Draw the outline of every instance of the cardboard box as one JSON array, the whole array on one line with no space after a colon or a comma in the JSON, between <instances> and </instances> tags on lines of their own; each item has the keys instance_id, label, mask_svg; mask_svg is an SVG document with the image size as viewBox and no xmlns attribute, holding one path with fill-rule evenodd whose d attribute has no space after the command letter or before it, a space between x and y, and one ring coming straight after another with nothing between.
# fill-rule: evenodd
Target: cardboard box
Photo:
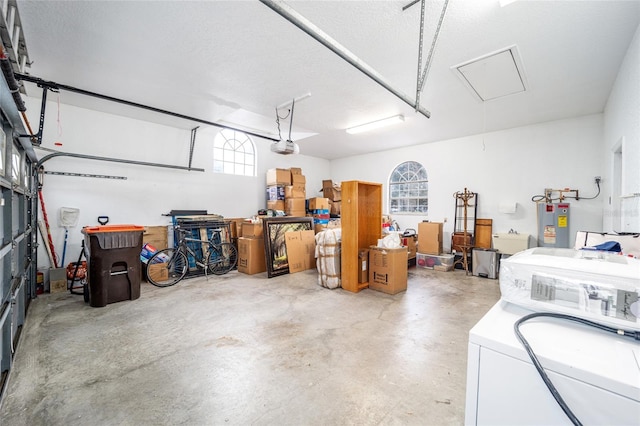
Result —
<instances>
[{"instance_id":1,"label":"cardboard box","mask_svg":"<svg viewBox=\"0 0 640 426\"><path fill-rule=\"evenodd\" d=\"M306 202L305 198L290 198L285 200L285 212L289 213L290 212L294 211L298 212L302 212L302 216L304 216L306 212Z\"/></svg>"},{"instance_id":2,"label":"cardboard box","mask_svg":"<svg viewBox=\"0 0 640 426\"><path fill-rule=\"evenodd\" d=\"M285 209L285 201L283 200L278 200L276 201L267 201L267 209L284 211Z\"/></svg>"},{"instance_id":3,"label":"cardboard box","mask_svg":"<svg viewBox=\"0 0 640 426\"><path fill-rule=\"evenodd\" d=\"M444 271L448 271L453 270L454 266L454 255L451 254L433 255L417 253L416 258L416 266L427 269L432 269Z\"/></svg>"},{"instance_id":4,"label":"cardboard box","mask_svg":"<svg viewBox=\"0 0 640 426\"><path fill-rule=\"evenodd\" d=\"M363 249L359 251L359 263L360 267L359 270L358 283L364 283L368 282L369 276L369 265L368 267L369 260L369 249Z\"/></svg>"},{"instance_id":5,"label":"cardboard box","mask_svg":"<svg viewBox=\"0 0 640 426\"><path fill-rule=\"evenodd\" d=\"M322 187L323 189L328 188L333 188L334 186L333 181L331 180L323 180L322 183Z\"/></svg>"},{"instance_id":6,"label":"cardboard box","mask_svg":"<svg viewBox=\"0 0 640 426\"><path fill-rule=\"evenodd\" d=\"M242 236L249 238L263 238L263 226L262 222L254 223L246 222L242 224Z\"/></svg>"},{"instance_id":7,"label":"cardboard box","mask_svg":"<svg viewBox=\"0 0 640 426\"><path fill-rule=\"evenodd\" d=\"M323 197L330 199L328 200L337 201L341 201L341 190L338 188L333 187L331 188L323 188Z\"/></svg>"},{"instance_id":8,"label":"cardboard box","mask_svg":"<svg viewBox=\"0 0 640 426\"><path fill-rule=\"evenodd\" d=\"M287 216L292 217L306 217L306 212L303 210L294 210L290 211L287 211L286 214Z\"/></svg>"},{"instance_id":9,"label":"cardboard box","mask_svg":"<svg viewBox=\"0 0 640 426\"><path fill-rule=\"evenodd\" d=\"M58 293L67 291L67 273L66 268L51 268L49 271L50 293Z\"/></svg>"},{"instance_id":10,"label":"cardboard box","mask_svg":"<svg viewBox=\"0 0 640 426\"><path fill-rule=\"evenodd\" d=\"M158 281L168 280L169 276L167 266L163 263L159 263L155 264L148 265L147 272L147 276L152 278L153 280Z\"/></svg>"},{"instance_id":11,"label":"cardboard box","mask_svg":"<svg viewBox=\"0 0 640 426\"><path fill-rule=\"evenodd\" d=\"M408 254L406 247L391 249L371 246L369 252L369 288L389 294L395 294L406 290L408 274L407 270Z\"/></svg>"},{"instance_id":12,"label":"cardboard box","mask_svg":"<svg viewBox=\"0 0 640 426\"><path fill-rule=\"evenodd\" d=\"M294 185L285 186L285 199L290 198L306 198L306 188L305 184L292 184Z\"/></svg>"},{"instance_id":13,"label":"cardboard box","mask_svg":"<svg viewBox=\"0 0 640 426\"><path fill-rule=\"evenodd\" d=\"M314 224L314 229L316 233L318 233L325 230L332 229L340 228L341 227L341 223L340 219L331 219L325 224Z\"/></svg>"},{"instance_id":14,"label":"cardboard box","mask_svg":"<svg viewBox=\"0 0 640 426\"><path fill-rule=\"evenodd\" d=\"M305 176L300 174L301 175L291 175L291 184L294 185L306 185L306 178Z\"/></svg>"},{"instance_id":15,"label":"cardboard box","mask_svg":"<svg viewBox=\"0 0 640 426\"><path fill-rule=\"evenodd\" d=\"M341 201L341 186L333 183L332 180L323 180L323 187L322 191L323 193L323 197L327 198L333 201Z\"/></svg>"},{"instance_id":16,"label":"cardboard box","mask_svg":"<svg viewBox=\"0 0 640 426\"><path fill-rule=\"evenodd\" d=\"M339 201L331 201L330 199L330 214L335 215L340 215L341 211L341 202Z\"/></svg>"},{"instance_id":17,"label":"cardboard box","mask_svg":"<svg viewBox=\"0 0 640 426\"><path fill-rule=\"evenodd\" d=\"M416 257L417 249L417 241L416 243L417 238L416 236L412 236L410 237L402 237L401 240L403 246L407 247L408 251L408 255L409 259L415 258Z\"/></svg>"},{"instance_id":18,"label":"cardboard box","mask_svg":"<svg viewBox=\"0 0 640 426\"><path fill-rule=\"evenodd\" d=\"M142 245L146 244L150 244L158 250L164 249L168 247L168 230L167 226L145 226L143 233L143 238Z\"/></svg>"},{"instance_id":19,"label":"cardboard box","mask_svg":"<svg viewBox=\"0 0 640 426\"><path fill-rule=\"evenodd\" d=\"M328 212L328 210L313 210L311 214L313 218L313 223L316 224L328 224L330 220L330 216ZM317 212L326 212L326 214L321 214Z\"/></svg>"},{"instance_id":20,"label":"cardboard box","mask_svg":"<svg viewBox=\"0 0 640 426\"><path fill-rule=\"evenodd\" d=\"M289 273L294 273L309 269L315 269L315 232L312 230L307 230L303 231L285 232L285 240L289 269Z\"/></svg>"},{"instance_id":21,"label":"cardboard box","mask_svg":"<svg viewBox=\"0 0 640 426\"><path fill-rule=\"evenodd\" d=\"M159 250L154 246L149 243L145 243L142 247L140 254L140 258L141 262L146 264L151 257Z\"/></svg>"},{"instance_id":22,"label":"cardboard box","mask_svg":"<svg viewBox=\"0 0 640 426\"><path fill-rule=\"evenodd\" d=\"M276 168L267 170L266 177L266 185L291 185L291 173L289 169L283 169Z\"/></svg>"},{"instance_id":23,"label":"cardboard box","mask_svg":"<svg viewBox=\"0 0 640 426\"><path fill-rule=\"evenodd\" d=\"M289 169L292 176L295 175L302 175L302 169L300 168L295 168L293 167Z\"/></svg>"},{"instance_id":24,"label":"cardboard box","mask_svg":"<svg viewBox=\"0 0 640 426\"><path fill-rule=\"evenodd\" d=\"M267 185L267 190L266 199L271 201L284 200L285 198L285 190L286 186L282 185L269 185L268 187Z\"/></svg>"},{"instance_id":25,"label":"cardboard box","mask_svg":"<svg viewBox=\"0 0 640 426\"><path fill-rule=\"evenodd\" d=\"M329 200L328 198L320 197L309 198L309 205L308 209L311 210L329 210L330 206L329 205Z\"/></svg>"},{"instance_id":26,"label":"cardboard box","mask_svg":"<svg viewBox=\"0 0 640 426\"><path fill-rule=\"evenodd\" d=\"M244 218L225 218L224 221L225 223L229 223L229 226L232 240L235 241L242 236L242 224L247 220Z\"/></svg>"},{"instance_id":27,"label":"cardboard box","mask_svg":"<svg viewBox=\"0 0 640 426\"><path fill-rule=\"evenodd\" d=\"M443 252L443 223L435 222L420 222L418 225L418 244L417 253L438 255Z\"/></svg>"},{"instance_id":28,"label":"cardboard box","mask_svg":"<svg viewBox=\"0 0 640 426\"><path fill-rule=\"evenodd\" d=\"M238 239L238 272L251 275L267 271L266 270L265 249L264 238L250 238L242 237Z\"/></svg>"}]
</instances>

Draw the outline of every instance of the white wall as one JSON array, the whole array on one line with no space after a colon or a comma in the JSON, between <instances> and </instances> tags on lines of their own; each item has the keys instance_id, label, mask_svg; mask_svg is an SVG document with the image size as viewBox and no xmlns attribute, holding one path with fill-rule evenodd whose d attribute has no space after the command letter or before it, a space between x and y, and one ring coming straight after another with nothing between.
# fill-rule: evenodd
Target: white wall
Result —
<instances>
[{"instance_id":1,"label":"white wall","mask_svg":"<svg viewBox=\"0 0 640 426\"><path fill-rule=\"evenodd\" d=\"M602 155L605 160L604 183L604 230L609 231L640 232L640 27L638 27L619 72L605 109L604 118L604 133L605 141ZM613 169L613 152L618 148L622 148L621 196L635 194L635 196L621 199L614 196L613 187L615 179Z\"/></svg>"},{"instance_id":2,"label":"white wall","mask_svg":"<svg viewBox=\"0 0 640 426\"><path fill-rule=\"evenodd\" d=\"M603 116L599 114L545 123L502 131L449 140L332 161L331 172L334 181L359 180L383 183L385 195L384 210L388 211L388 179L393 169L402 162L412 160L420 162L426 168L429 178L429 214L425 216L393 215L401 228L415 228L421 220L445 221L445 250L449 248L455 207L454 192L466 189L478 193L478 218L493 218L493 232L507 232L511 229L537 237L536 205L531 200L532 196L544 193L545 188L559 189L564 188L578 189L581 197L595 196L596 190L593 177L602 175L605 168L601 157L603 134ZM571 200L570 226L573 246L576 230L602 231L602 200L576 200ZM498 213L500 202L517 202L517 212L513 214Z\"/></svg>"},{"instance_id":3,"label":"white wall","mask_svg":"<svg viewBox=\"0 0 640 426\"><path fill-rule=\"evenodd\" d=\"M203 210L226 217L250 217L266 206L265 198L266 190L265 174L268 168L301 167L307 181L307 196L315 196L322 185L322 180L330 178L330 161L302 155L284 156L270 152L270 141L254 139L257 150L258 162L257 177L232 176L212 173L213 139L219 128L201 126L197 134L192 166L205 169L205 173L63 157L56 157L44 163L45 170L50 171L125 176L127 180L99 179L95 178L45 175L43 193L56 252L62 256L65 229L59 226L59 207L73 207L81 209L78 226L70 229L65 264L77 260L83 236L80 232L83 226L98 225L97 216L110 216L109 224L170 225L170 217L162 216L173 210ZM42 146L67 152L164 164L188 166L190 131L62 104L58 113L58 103L48 102L44 134ZM33 98L26 98L28 119L37 130L41 102ZM38 254L38 267L49 267L49 262L42 244ZM49 153L37 149L40 160ZM61 147L54 146L54 142L62 142Z\"/></svg>"},{"instance_id":4,"label":"white wall","mask_svg":"<svg viewBox=\"0 0 640 426\"><path fill-rule=\"evenodd\" d=\"M283 156L269 152L269 141L257 140L258 169L256 178L221 175L211 173L213 137L218 128L201 128L198 133L192 166L206 169L204 173L57 157L45 163L45 170L125 176L128 180L114 180L46 175L43 190L56 249L61 254L64 231L57 223L60 206L80 208L79 226L70 230L65 264L78 258L83 225L97 225L97 216L108 215L111 223L130 223L144 225L170 224L170 219L163 215L173 209L202 209L228 217L248 217L264 206L265 170L274 167L301 167L307 178L307 197L316 195L323 179L383 182L385 190L385 210L389 208L386 196L389 174L399 163L410 160L420 161L426 168L429 176L429 216L394 215L401 228L415 228L421 220L445 221L445 249L450 248L450 234L453 230L454 192L467 188L479 194L478 218L493 218L493 232L515 231L537 235L536 210L530 197L543 193L544 188L578 188L581 198L595 195L594 176L602 176L602 194L595 200L571 200L570 231L640 231L640 197L622 199L622 207L609 200L612 190L612 149L622 144L624 156L622 194L640 194L640 28L633 39L610 96L604 113L364 155L329 161L301 155ZM188 162L190 131L49 102L42 146L76 153L186 166ZM33 126L37 126L40 109L39 99L27 98L28 116ZM501 202L517 203L516 214L501 214L497 208ZM39 266L49 266L44 251L39 250ZM54 147L56 141L62 142L62 147ZM624 219L620 225L620 210ZM41 158L47 153L38 151Z\"/></svg>"}]
</instances>

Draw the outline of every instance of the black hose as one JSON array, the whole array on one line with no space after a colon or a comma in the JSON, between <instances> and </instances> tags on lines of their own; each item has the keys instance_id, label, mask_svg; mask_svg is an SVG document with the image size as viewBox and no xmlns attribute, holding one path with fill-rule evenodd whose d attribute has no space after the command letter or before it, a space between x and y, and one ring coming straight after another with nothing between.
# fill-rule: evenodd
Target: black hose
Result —
<instances>
[{"instance_id":1,"label":"black hose","mask_svg":"<svg viewBox=\"0 0 640 426\"><path fill-rule=\"evenodd\" d=\"M526 315L514 323L514 331L516 336L525 349L537 371L554 398L564 412L574 425L581 426L582 424L565 402L551 381L541 365L533 350L520 331L520 325L526 321L538 317L548 317L564 319L580 323L589 326L597 328L603 331L614 333L621 336L640 340L640 332L629 330L624 330L611 327L589 320L564 314L541 312Z\"/></svg>"}]
</instances>

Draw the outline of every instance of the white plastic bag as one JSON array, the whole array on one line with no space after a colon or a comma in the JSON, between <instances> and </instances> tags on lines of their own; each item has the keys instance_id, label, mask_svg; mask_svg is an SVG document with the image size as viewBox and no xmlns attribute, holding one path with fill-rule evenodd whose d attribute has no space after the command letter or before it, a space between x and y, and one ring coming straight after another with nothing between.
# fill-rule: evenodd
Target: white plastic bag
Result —
<instances>
[{"instance_id":1,"label":"white plastic bag","mask_svg":"<svg viewBox=\"0 0 640 426\"><path fill-rule=\"evenodd\" d=\"M398 248L402 247L402 244L398 232L392 232L387 235L380 240L379 241L378 245L379 247L388 248Z\"/></svg>"}]
</instances>

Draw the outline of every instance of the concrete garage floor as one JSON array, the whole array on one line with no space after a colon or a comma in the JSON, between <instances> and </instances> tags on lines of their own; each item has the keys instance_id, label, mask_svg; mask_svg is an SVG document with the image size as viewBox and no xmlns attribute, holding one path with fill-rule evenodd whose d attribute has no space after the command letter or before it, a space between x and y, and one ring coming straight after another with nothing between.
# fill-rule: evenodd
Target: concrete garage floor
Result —
<instances>
[{"instance_id":1,"label":"concrete garage floor","mask_svg":"<svg viewBox=\"0 0 640 426\"><path fill-rule=\"evenodd\" d=\"M499 298L499 281L468 276L463 271L441 272L410 267L407 291L393 296L367 289L355 294L340 289L328 290L317 285L317 273L312 270L265 280L266 274L247 276L234 271L222 277L188 279L171 288L156 288L143 281L140 299L93 308L83 302L82 297L66 293L41 296L32 301L0 412L2 425L262 425L377 425L382 424L463 425L464 415L468 331Z\"/></svg>"}]
</instances>

